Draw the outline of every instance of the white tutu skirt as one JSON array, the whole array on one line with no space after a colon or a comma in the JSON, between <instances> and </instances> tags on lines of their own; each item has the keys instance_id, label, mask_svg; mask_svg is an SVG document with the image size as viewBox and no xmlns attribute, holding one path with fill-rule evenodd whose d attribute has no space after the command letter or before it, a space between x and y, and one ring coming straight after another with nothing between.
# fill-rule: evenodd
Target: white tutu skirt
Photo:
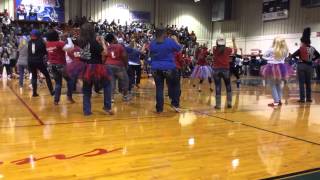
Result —
<instances>
[{"instance_id":1,"label":"white tutu skirt","mask_svg":"<svg viewBox=\"0 0 320 180\"><path fill-rule=\"evenodd\" d=\"M213 73L213 69L209 66L201 66L197 65L194 69L192 75L191 73L191 78L205 79L210 78L211 78Z\"/></svg>"}]
</instances>

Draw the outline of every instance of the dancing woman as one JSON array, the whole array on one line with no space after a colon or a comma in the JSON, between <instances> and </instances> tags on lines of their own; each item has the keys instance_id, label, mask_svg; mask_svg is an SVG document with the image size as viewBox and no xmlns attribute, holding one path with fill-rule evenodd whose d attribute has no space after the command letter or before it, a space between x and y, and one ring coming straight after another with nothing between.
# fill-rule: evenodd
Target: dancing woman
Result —
<instances>
[{"instance_id":1,"label":"dancing woman","mask_svg":"<svg viewBox=\"0 0 320 180\"><path fill-rule=\"evenodd\" d=\"M38 76L37 74L38 70L45 76L47 84L49 90L51 95L55 95L54 94L53 88L49 73L46 67L46 63L44 61L44 56L47 54L46 47L44 40L42 39L40 31L36 30L32 30L31 35L31 39L28 44L28 62L29 68L32 74L32 81L33 95L31 96L35 97L39 96L37 93L37 80Z\"/></svg>"},{"instance_id":2,"label":"dancing woman","mask_svg":"<svg viewBox=\"0 0 320 180\"><path fill-rule=\"evenodd\" d=\"M216 93L216 104L215 108L217 109L221 109L221 79L223 79L224 80L227 92L227 106L228 108L232 108L232 92L230 76L230 56L236 53L236 49L235 38L232 39L233 44L233 48L226 47L226 42L223 36L222 36L217 39L216 43L216 47L213 48L213 75L215 83Z\"/></svg>"},{"instance_id":3,"label":"dancing woman","mask_svg":"<svg viewBox=\"0 0 320 180\"><path fill-rule=\"evenodd\" d=\"M108 70L103 63L105 58L106 49L102 48L107 46L104 43L104 38L100 37L100 38L95 36L94 28L92 24L87 23L82 26L80 31L79 44L80 49L81 47L80 54L80 60L84 62L83 68L76 67L68 73L71 74L80 74L80 76L83 80L83 111L85 116L89 116L92 115L91 106L91 102L92 88L96 82L100 82L104 90L104 105L103 109L108 115L113 115L111 108L111 84L110 82L111 78ZM73 73L74 70L78 71L78 70L82 71L79 73Z\"/></svg>"},{"instance_id":4,"label":"dancing woman","mask_svg":"<svg viewBox=\"0 0 320 180\"><path fill-rule=\"evenodd\" d=\"M269 104L268 105L268 106L273 107L277 107L282 105L282 100L281 102L283 91L281 85L281 84L283 80L287 80L293 73L292 67L287 64L285 64L285 60L288 54L288 48L286 43L284 39L278 37L274 39L272 47L268 50L266 52L263 56L263 60L267 60L267 65L263 66L261 69L261 74L269 83L272 91L272 95L274 102Z\"/></svg>"},{"instance_id":5,"label":"dancing woman","mask_svg":"<svg viewBox=\"0 0 320 180\"><path fill-rule=\"evenodd\" d=\"M319 52L313 47L311 46L311 42L310 38L311 34L311 30L310 28L306 28L303 33L303 35L301 39L301 45L299 49L294 53L293 52L292 57L299 57L298 67L297 72L299 82L300 98L299 103L312 102L311 91L312 93L311 86L311 81L313 72L312 61L313 61L319 58L320 56Z\"/></svg>"},{"instance_id":6,"label":"dancing woman","mask_svg":"<svg viewBox=\"0 0 320 180\"><path fill-rule=\"evenodd\" d=\"M202 85L204 80L207 79L210 85L210 91L213 92L213 90L211 86L212 82L212 69L209 64L207 60L207 57L209 53L207 47L203 46L199 48L196 54L197 61L197 65L195 67L191 76L192 79L197 79L201 80L199 82L198 91L200 92L202 91L201 88ZM194 87L196 86L194 85L193 85Z\"/></svg>"},{"instance_id":7,"label":"dancing woman","mask_svg":"<svg viewBox=\"0 0 320 180\"><path fill-rule=\"evenodd\" d=\"M151 64L151 68L153 73L154 79L156 86L156 109L157 113L162 113L164 104L164 81L167 80L168 90L170 95L172 108L177 112L180 112L179 105L180 107L180 98L179 79L179 75L176 66L174 57L174 53L181 50L181 46L175 36L172 38L168 38L165 29L156 29L156 39L152 41L150 46Z\"/></svg>"}]
</instances>

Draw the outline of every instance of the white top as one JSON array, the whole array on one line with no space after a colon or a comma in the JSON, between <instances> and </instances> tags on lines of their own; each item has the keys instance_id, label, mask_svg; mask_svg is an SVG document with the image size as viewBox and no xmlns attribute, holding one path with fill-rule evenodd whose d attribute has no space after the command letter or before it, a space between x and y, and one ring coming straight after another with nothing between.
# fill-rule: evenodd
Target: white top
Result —
<instances>
[{"instance_id":1,"label":"white top","mask_svg":"<svg viewBox=\"0 0 320 180\"><path fill-rule=\"evenodd\" d=\"M286 56L284 56L280 59L275 59L274 49L272 48L271 48L267 50L263 56L263 59L268 60L266 61L270 64L284 64L285 62L285 60Z\"/></svg>"}]
</instances>

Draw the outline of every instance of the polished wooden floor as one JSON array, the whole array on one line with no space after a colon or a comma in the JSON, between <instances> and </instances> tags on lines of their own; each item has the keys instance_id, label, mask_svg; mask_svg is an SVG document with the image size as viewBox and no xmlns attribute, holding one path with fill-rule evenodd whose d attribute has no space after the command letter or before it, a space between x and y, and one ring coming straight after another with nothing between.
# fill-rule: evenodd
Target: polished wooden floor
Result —
<instances>
[{"instance_id":1,"label":"polished wooden floor","mask_svg":"<svg viewBox=\"0 0 320 180\"><path fill-rule=\"evenodd\" d=\"M75 95L76 104L67 104L64 94L60 106L54 106L46 88L42 87L39 92L40 98L31 98L31 93L27 86L23 90L19 89L15 80L9 81L0 80L0 179L85 179L192 179L211 179L215 180L226 179L258 179L278 176L320 167L320 85L314 85L314 103L302 105L296 103L298 96L297 85L291 84L285 88L286 105L279 109L268 108L267 104L272 102L269 90L263 87L244 86L239 90L234 89L234 109L213 110L214 98L207 88L203 88L203 93L198 93L192 86L188 80L184 80L181 102L183 113L179 114L173 112L169 105L165 105L165 112L159 115L154 112L155 96L154 85L151 79L145 79L130 103L121 102L121 96L117 97L114 107L115 115L111 116L105 115L102 110L102 95L93 94L93 116L85 118L82 114L82 100L81 95Z\"/></svg>"}]
</instances>

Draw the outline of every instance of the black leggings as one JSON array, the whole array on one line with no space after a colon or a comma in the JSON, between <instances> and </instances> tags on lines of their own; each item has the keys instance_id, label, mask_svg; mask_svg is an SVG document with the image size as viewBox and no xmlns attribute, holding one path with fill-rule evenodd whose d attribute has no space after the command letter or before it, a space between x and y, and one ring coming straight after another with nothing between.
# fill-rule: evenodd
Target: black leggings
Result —
<instances>
[{"instance_id":1,"label":"black leggings","mask_svg":"<svg viewBox=\"0 0 320 180\"><path fill-rule=\"evenodd\" d=\"M46 65L43 63L30 63L29 66L30 72L31 70L32 77L32 81L33 93L36 94L37 94L37 86L38 70L45 76L46 80L47 86L51 94L53 94L53 88L49 73L47 69L46 70Z\"/></svg>"}]
</instances>

